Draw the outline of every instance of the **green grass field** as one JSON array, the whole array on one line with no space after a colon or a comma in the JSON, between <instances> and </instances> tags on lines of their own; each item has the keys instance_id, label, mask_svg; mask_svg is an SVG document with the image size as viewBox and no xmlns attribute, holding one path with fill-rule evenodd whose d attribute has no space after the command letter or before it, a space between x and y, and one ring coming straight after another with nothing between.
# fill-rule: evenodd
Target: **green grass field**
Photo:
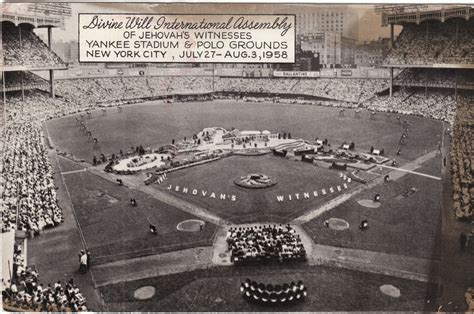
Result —
<instances>
[{"instance_id":1,"label":"green grass field","mask_svg":"<svg viewBox=\"0 0 474 314\"><path fill-rule=\"evenodd\" d=\"M265 103L249 103L217 100L210 102L199 102L164 104L154 102L124 107L121 113L115 108L108 108L105 116L99 111L94 111L91 119L86 119L87 127L100 142L100 149L93 149L93 145L76 125L76 115L48 121L47 126L54 147L72 154L77 158L81 158L91 163L93 155L118 153L121 148L124 152L132 146L156 147L170 143L172 139L181 140L185 137L189 138L194 134L206 127L223 127L229 129L234 127L240 130L269 130L273 132L290 132L293 138L300 138L311 141L317 137L321 139L326 138L335 145L340 145L343 141L354 142L357 148L369 150L371 146L378 148L384 148L388 156L395 157L398 142L403 130L396 120L397 114L377 114L375 121L369 118L370 114L364 110L361 114L361 119L354 119L354 110L346 110L345 117L338 117L339 109L318 106ZM440 134L442 130L440 122L420 117L408 116L407 120L411 123L409 127L409 139L403 149L402 161L414 159L428 151L436 149Z\"/></svg>"},{"instance_id":2,"label":"green grass field","mask_svg":"<svg viewBox=\"0 0 474 314\"><path fill-rule=\"evenodd\" d=\"M143 193L135 191L131 192L127 187L121 187L87 172L81 172L65 175L65 180L70 192L72 201L87 244L91 251L96 263L108 262L120 259L125 259L193 247L211 245L216 226L208 223L202 232L183 232L176 229L177 223L189 219L196 219L196 217L161 202ZM158 236L150 234L148 219L158 227ZM136 197L139 206L132 207L129 202L130 197Z\"/></svg>"},{"instance_id":3,"label":"green grass field","mask_svg":"<svg viewBox=\"0 0 474 314\"><path fill-rule=\"evenodd\" d=\"M425 301L434 299L433 287L429 284L380 275L356 272L342 269L335 269L327 267L311 267L302 265L289 268L278 266L250 267L233 268L221 267L184 273L169 275L102 287L100 289L110 309L114 311L146 311L152 309L162 311L283 311L382 311L431 311L435 310L434 305ZM248 302L240 296L239 286L247 278L261 282L279 284L287 282L302 280L308 289L308 296L305 302L290 306L282 306L276 307L256 305ZM157 294L151 299L143 301L138 301L133 298L133 292L138 288L149 285L154 286ZM379 287L384 284L392 284L401 290L401 298L393 298L385 295L379 291Z\"/></svg>"},{"instance_id":4,"label":"green grass field","mask_svg":"<svg viewBox=\"0 0 474 314\"><path fill-rule=\"evenodd\" d=\"M438 148L442 126L440 122L419 117L405 117L410 121L409 136L400 156L396 156L396 149L403 127L397 123L396 114L377 114L375 121L368 118L370 113L363 111L361 119L354 119L354 110L346 110L345 117L338 117L339 109L315 106L215 101L168 104L152 103L124 107L122 113L111 107L105 115L96 110L85 123L100 143L100 149L94 149L75 123L75 116L47 121L47 126L54 148L91 162L93 155L117 153L137 145L155 147L188 137L206 127L237 128L241 130L269 130L273 132L291 132L293 138L302 138L308 140L328 138L333 145L354 141L357 149L384 148L388 156L396 159L402 165ZM433 300L432 289L428 284L385 276L333 268L302 265L282 266L275 265L266 267L217 267L104 286L100 288L109 310L124 311L274 311L297 311L436 310L426 299ZM235 156L168 174L166 182L153 187L200 206L233 223L272 221L277 222L290 221L309 209L318 207L342 192L337 192L330 196L279 202L275 196L309 192L343 184L338 172L270 155L254 157ZM203 231L191 233L178 231L176 227L179 222L196 217L159 201L143 193L118 185L85 171L78 171L85 167L60 156L59 161L63 172L74 171L64 176L80 226L96 263L101 263L201 246L211 246L217 226L208 223ZM304 224L304 228L316 243L423 258L437 258L442 191L442 181L410 174L397 181L384 184L360 194L327 213ZM263 308L246 302L240 297L238 286L247 277L273 283L303 279L310 293L306 302L291 308ZM236 186L233 180L250 173L263 173L277 180L278 184L268 189L250 190ZM146 302L133 299L133 290L144 285L151 285L157 288L157 295ZM324 228L323 221L331 217L341 218L349 222L350 228L344 231L335 231ZM436 158L422 165L417 171L440 177L440 158ZM382 194L382 206L377 209L364 208L356 202L360 199L372 198L375 193ZM401 297L397 299L382 294L378 289L381 284L392 284L401 289ZM216 193L216 198L191 195L192 189ZM159 236L149 234L147 218L158 226ZM363 233L357 227L362 219L368 219L371 227ZM417 192L407 197L400 197L406 190L415 187ZM129 206L130 196L138 199L138 207ZM167 190L168 185L180 187L180 191ZM353 182L349 186L349 190L361 184ZM188 194L181 193L183 186L188 188ZM236 196L236 202L229 200L230 194ZM225 200L219 200L221 193L227 195ZM372 179L375 174L365 173Z\"/></svg>"},{"instance_id":5,"label":"green grass field","mask_svg":"<svg viewBox=\"0 0 474 314\"><path fill-rule=\"evenodd\" d=\"M66 157L62 156L58 156L59 165L60 165L61 172L67 172L78 171L83 169L87 167L86 166L77 162L71 160Z\"/></svg>"},{"instance_id":6,"label":"green grass field","mask_svg":"<svg viewBox=\"0 0 474 314\"><path fill-rule=\"evenodd\" d=\"M409 174L396 181L391 181L375 188L366 191L353 198L327 213L303 225L304 229L312 236L314 242L328 245L368 250L429 259L434 258L439 258L439 231L441 222L442 182L437 180L416 175ZM343 219L350 223L350 228L343 231L335 231L324 227L323 222L332 217ZM422 166L419 171L425 171L436 176L440 175L439 166L441 162L439 157ZM369 208L361 206L357 201L361 199L372 199L376 193L381 195L381 208ZM370 228L364 231L357 229L362 219L368 219ZM418 191L406 197L401 194L413 187Z\"/></svg>"},{"instance_id":7,"label":"green grass field","mask_svg":"<svg viewBox=\"0 0 474 314\"><path fill-rule=\"evenodd\" d=\"M287 222L306 211L322 204L345 191L329 194L329 187L341 186L344 182L339 176L339 172L318 167L299 161L293 161L271 155L263 156L233 156L211 163L170 173L167 180L160 185L153 185L155 188L166 191L169 186L173 187L169 192L216 213L221 217L236 223L263 221ZM250 173L264 173L278 182L275 186L263 189L251 189L240 187L234 184L235 180ZM188 187L190 191L184 195L182 191L182 187ZM215 192L218 197L214 199L208 196L211 192ZM197 196L190 193L193 188L199 190ZM237 201L231 201L227 195L235 195ZM226 194L226 200L219 199L220 193ZM327 190L328 195L322 196L321 192L323 188ZM352 182L348 188L358 186L357 182ZM205 198L201 194L202 189L209 194ZM285 196L284 201L278 201L277 196ZM302 197L304 192L309 193L309 198ZM313 191L318 191L318 197L313 196ZM178 192L173 190L176 186L181 187ZM288 201L288 194L292 194L292 200ZM299 200L295 198L295 193L299 194Z\"/></svg>"}]
</instances>

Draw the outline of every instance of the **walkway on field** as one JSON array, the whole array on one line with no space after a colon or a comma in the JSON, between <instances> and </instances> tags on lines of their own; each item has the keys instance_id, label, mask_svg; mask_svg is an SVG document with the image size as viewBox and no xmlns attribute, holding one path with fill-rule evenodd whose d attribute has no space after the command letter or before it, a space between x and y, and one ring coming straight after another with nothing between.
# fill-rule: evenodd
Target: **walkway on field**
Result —
<instances>
[{"instance_id":1,"label":"walkway on field","mask_svg":"<svg viewBox=\"0 0 474 314\"><path fill-rule=\"evenodd\" d=\"M76 170L68 171L60 173L63 175L73 174L87 171L88 169L86 168L82 168L84 169Z\"/></svg>"},{"instance_id":2,"label":"walkway on field","mask_svg":"<svg viewBox=\"0 0 474 314\"><path fill-rule=\"evenodd\" d=\"M418 175L429 178L437 180L441 180L441 178L439 177L434 176L418 172L406 169L399 168L383 165L378 165L381 167L387 168L393 170L405 172L412 174Z\"/></svg>"},{"instance_id":3,"label":"walkway on field","mask_svg":"<svg viewBox=\"0 0 474 314\"><path fill-rule=\"evenodd\" d=\"M64 222L54 228L43 230L40 236L27 240L27 247L28 251L27 260L27 265L31 266L35 266L39 273L42 284L53 283L60 280L64 283L73 277L75 283L79 288L86 299L88 309L92 311L102 311L106 309L102 294L97 290L93 270L89 271L85 274L79 273L79 264L78 255L79 251L85 248L85 243L83 238L81 229L75 218L74 207L70 199L69 192L63 180L62 171L59 160L60 157L52 148L48 152L48 158L51 162L54 174L54 181L58 188L57 193L58 202L62 210L64 217Z\"/></svg>"},{"instance_id":4,"label":"walkway on field","mask_svg":"<svg viewBox=\"0 0 474 314\"><path fill-rule=\"evenodd\" d=\"M214 265L234 267L230 260L230 254L227 250L226 234L231 225L223 227L219 230L212 247L201 247L118 261L93 266L96 287L105 286L122 282L131 281L184 272L200 269L205 269ZM335 267L340 267L352 270L392 276L405 279L426 282L437 282L438 278L432 276L433 270L439 268L438 261L399 255L370 251L315 244L304 230L299 226L293 225L305 246L308 258L308 264L313 266L324 265ZM256 224L243 224L234 226L253 226Z\"/></svg>"},{"instance_id":5,"label":"walkway on field","mask_svg":"<svg viewBox=\"0 0 474 314\"><path fill-rule=\"evenodd\" d=\"M301 239L306 251L308 259L308 264L313 266L322 265L345 268L357 271L368 272L424 282L436 282L437 278L432 278L433 269L438 267L438 262L433 260L364 250L337 247L325 245L315 244L310 237L301 226L296 225L292 225ZM272 223L261 223L257 224L244 224L225 226L218 231L213 247L212 258L213 265L228 266L232 266L230 259L230 253L227 249L226 234L230 227L243 227L263 225L267 225Z\"/></svg>"},{"instance_id":6,"label":"walkway on field","mask_svg":"<svg viewBox=\"0 0 474 314\"><path fill-rule=\"evenodd\" d=\"M104 264L93 266L94 273L97 286L104 286L127 281L132 281L183 272L191 271L197 269L204 269L210 266L212 251L212 247L200 247L142 257L116 261Z\"/></svg>"},{"instance_id":7,"label":"walkway on field","mask_svg":"<svg viewBox=\"0 0 474 314\"><path fill-rule=\"evenodd\" d=\"M312 253L308 258L309 265L326 265L336 267L340 267L358 271L375 273L424 282L437 282L437 278L433 277L433 269L439 267L439 262L434 260L418 258L372 251L344 248L317 244L313 244Z\"/></svg>"},{"instance_id":8,"label":"walkway on field","mask_svg":"<svg viewBox=\"0 0 474 314\"><path fill-rule=\"evenodd\" d=\"M373 188L384 183L384 175L382 175L367 184L358 187L352 191L341 195L324 204L319 207L309 211L295 219L290 223L300 225L304 224L328 211L330 211L351 198L361 193L366 190ZM404 165L400 168L393 168L396 169L388 173L390 180L397 180L409 173L414 173L412 171L422 166L421 164L435 157L439 152L436 150L424 155L413 161Z\"/></svg>"}]
</instances>

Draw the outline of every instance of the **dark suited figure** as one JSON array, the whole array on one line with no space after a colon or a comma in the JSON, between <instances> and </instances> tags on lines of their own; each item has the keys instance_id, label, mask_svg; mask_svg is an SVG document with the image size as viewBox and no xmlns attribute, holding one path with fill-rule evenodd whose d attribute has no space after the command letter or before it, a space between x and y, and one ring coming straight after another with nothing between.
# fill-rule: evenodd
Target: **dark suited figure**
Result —
<instances>
[{"instance_id":1,"label":"dark suited figure","mask_svg":"<svg viewBox=\"0 0 474 314\"><path fill-rule=\"evenodd\" d=\"M461 232L459 237L460 247L460 248L463 252L466 247L467 241L467 237L465 233L463 232Z\"/></svg>"}]
</instances>

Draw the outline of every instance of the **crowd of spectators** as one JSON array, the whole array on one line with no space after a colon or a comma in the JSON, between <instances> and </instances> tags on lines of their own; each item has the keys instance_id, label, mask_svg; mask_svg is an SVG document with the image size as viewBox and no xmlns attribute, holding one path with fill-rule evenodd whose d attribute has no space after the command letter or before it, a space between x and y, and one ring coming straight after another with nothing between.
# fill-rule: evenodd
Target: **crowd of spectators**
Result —
<instances>
[{"instance_id":1,"label":"crowd of spectators","mask_svg":"<svg viewBox=\"0 0 474 314\"><path fill-rule=\"evenodd\" d=\"M444 63L465 63L470 64L474 63L474 21L472 18L468 21L459 21L458 30L457 35L455 28L451 35L450 41L444 50L440 55L438 59Z\"/></svg>"},{"instance_id":2,"label":"crowd of spectators","mask_svg":"<svg viewBox=\"0 0 474 314\"><path fill-rule=\"evenodd\" d=\"M154 76L152 77L148 77L148 85L152 91L152 95L175 94L203 93L208 93L213 91L212 82L212 77L206 76L185 76L163 77Z\"/></svg>"},{"instance_id":3,"label":"crowd of spectators","mask_svg":"<svg viewBox=\"0 0 474 314\"><path fill-rule=\"evenodd\" d=\"M294 91L298 93L301 91L307 91L312 88L311 95L338 100L352 102L360 102L372 97L375 93L380 92L388 87L388 81L381 79L346 79L320 78L322 79L310 80L301 80L300 84L295 85Z\"/></svg>"},{"instance_id":4,"label":"crowd of spectators","mask_svg":"<svg viewBox=\"0 0 474 314\"><path fill-rule=\"evenodd\" d=\"M399 113L403 114L424 116L447 122L453 125L456 108L456 100L452 91L440 89L436 90L431 89L426 95L425 91L418 88L401 88L399 91L395 92L391 98L387 95L374 97L363 104L366 108L373 111Z\"/></svg>"},{"instance_id":5,"label":"crowd of spectators","mask_svg":"<svg viewBox=\"0 0 474 314\"><path fill-rule=\"evenodd\" d=\"M381 96L372 99L364 104L369 110L424 116L444 121L450 123L452 141L450 153L452 168L453 196L453 207L457 218L471 220L473 216L472 205L474 198L474 190L472 173L474 173L472 131L474 124L474 107L472 106L473 96L465 95L459 95L457 101L451 91L447 91L443 89L435 90L430 90L426 96L423 90L417 89L401 88L398 92L394 93L393 97Z\"/></svg>"},{"instance_id":6,"label":"crowd of spectators","mask_svg":"<svg viewBox=\"0 0 474 314\"><path fill-rule=\"evenodd\" d=\"M45 228L55 226L62 222L63 218L62 212L57 203L56 190L53 179L53 173L44 142L44 136L41 124L45 119L70 113L74 108L57 99L52 99L38 92L27 94L24 100L19 97L11 97L7 99L5 123L2 134L4 142L2 161L3 165L2 173L3 183L2 232L18 227L19 230L30 231L38 233Z\"/></svg>"},{"instance_id":7,"label":"crowd of spectators","mask_svg":"<svg viewBox=\"0 0 474 314\"><path fill-rule=\"evenodd\" d=\"M474 89L474 70L462 69L447 69L425 68L407 68L400 73L394 80L394 85L406 86L410 86L450 88L454 88L456 87L466 89Z\"/></svg>"},{"instance_id":8,"label":"crowd of spectators","mask_svg":"<svg viewBox=\"0 0 474 314\"><path fill-rule=\"evenodd\" d=\"M21 90L22 86L26 89L36 88L34 87L49 85L48 81L33 73L28 71L10 71L4 73L5 78L4 83L6 91ZM3 89L3 85L1 88Z\"/></svg>"},{"instance_id":9,"label":"crowd of spectators","mask_svg":"<svg viewBox=\"0 0 474 314\"><path fill-rule=\"evenodd\" d=\"M287 261L288 260L306 260L306 253L300 237L290 225L285 226L279 225L261 225L255 226L230 228L227 234L227 239L228 248L231 252L231 259L234 264L241 264L271 260Z\"/></svg>"},{"instance_id":10,"label":"crowd of spectators","mask_svg":"<svg viewBox=\"0 0 474 314\"><path fill-rule=\"evenodd\" d=\"M40 233L43 229L57 225L62 222L63 216L57 202L52 170L44 140L41 122L52 118L86 111L94 109L104 102L127 99L123 94L130 91L129 98L144 96L137 91L145 92L145 96L152 96L151 92L147 95L143 85L147 79L143 78L123 78L79 79L58 81L57 89L63 97L53 99L38 91L28 92L23 100L19 95L10 94L7 100L6 117L3 132L4 146L2 159L3 163L3 187L2 228L3 232L16 228L36 234ZM156 77L153 81L157 90L163 85L167 85L168 92L180 92L187 93L199 91L209 91L212 82L210 78L192 77L165 77ZM129 87L124 92L125 85Z\"/></svg>"},{"instance_id":11,"label":"crowd of spectators","mask_svg":"<svg viewBox=\"0 0 474 314\"><path fill-rule=\"evenodd\" d=\"M56 86L55 93L59 96L67 100L78 104L87 103L95 104L101 102L110 102L116 99L123 99L124 87L120 78L109 78L105 79L99 78L88 78L86 79L80 79L60 80L56 81Z\"/></svg>"},{"instance_id":12,"label":"crowd of spectators","mask_svg":"<svg viewBox=\"0 0 474 314\"><path fill-rule=\"evenodd\" d=\"M277 79L265 78L245 78L225 77L221 77L216 80L215 89L216 91L220 91L242 93L279 93L283 94L290 93L290 89L297 81L296 79L276 78Z\"/></svg>"},{"instance_id":13,"label":"crowd of spectators","mask_svg":"<svg viewBox=\"0 0 474 314\"><path fill-rule=\"evenodd\" d=\"M44 139L40 123L36 118L31 116L32 112L39 111L41 106L37 106L37 102L31 98L24 101L15 101L9 104L6 123L3 136L5 145L3 155L3 172L4 184L3 199L4 203L3 224L3 229L9 229L15 226L16 216L18 211L18 229L38 233L44 228L54 226L62 222L63 218L61 210L58 206L57 201L51 166L48 160L47 151L44 145Z\"/></svg>"},{"instance_id":14,"label":"crowd of spectators","mask_svg":"<svg viewBox=\"0 0 474 314\"><path fill-rule=\"evenodd\" d=\"M11 93L7 99L6 108L5 124L3 128L2 175L3 192L2 197L3 205L1 209L2 219L2 232L17 229L37 234L45 228L56 226L63 221L63 215L57 201L52 168L48 158L48 153L42 128L42 124L44 120L72 113L86 109L71 103L69 104L59 99L53 99L37 91L33 92L27 91L23 100L18 93ZM27 267L23 250L18 244L14 248L12 278L7 283L3 282L5 288L3 295L4 306L13 311L86 311L85 300L81 293L72 280L64 284L59 281L52 285L43 286L39 279L38 271L31 267Z\"/></svg>"},{"instance_id":15,"label":"crowd of spectators","mask_svg":"<svg viewBox=\"0 0 474 314\"><path fill-rule=\"evenodd\" d=\"M2 231L17 229L39 233L42 229L58 225L64 219L57 201L52 169L49 160L41 123L48 119L93 109L105 100L112 101L127 97L120 95L125 94L132 98L163 93L181 93L211 90L212 79L199 77L163 77L133 78L81 79L58 81L58 89L64 97L54 100L39 92L29 92L23 100L19 97L8 97L3 135L2 178L3 182ZM454 208L456 216L460 219L472 219L472 202L474 191L472 183L473 163L472 131L474 118L473 99L461 97L456 103L453 92L445 89L431 90L427 93L418 88L402 88L391 97L378 95L360 105L374 111L420 115L449 122L452 126L451 154ZM266 260L306 260L306 252L299 236L291 226L269 226L230 228L226 239L234 264ZM54 311L75 311L86 310L85 301L73 281L63 284L59 282L53 285L42 286L34 269L26 267L20 249L16 247L14 259L16 281L8 283L4 300L14 308ZM324 82L324 90L335 85L334 94L347 94L352 87L345 85L349 81L357 86L356 80L345 79L333 84L334 79L307 80L303 79L219 79L218 86L236 90L254 90L252 82L258 81L263 92L285 87L287 92L298 94L316 94L320 92L312 83L316 81ZM358 85L373 89L372 80L366 80ZM334 101L328 103L338 107L342 102ZM407 73L405 79L411 75L417 81L416 74ZM361 91L357 101L364 95ZM446 81L441 76L440 84Z\"/></svg>"},{"instance_id":16,"label":"crowd of spectators","mask_svg":"<svg viewBox=\"0 0 474 314\"><path fill-rule=\"evenodd\" d=\"M283 79L275 79L221 78L217 87L222 91L244 93L255 93L259 92L268 94L282 91L284 85L286 88L284 98L278 98L278 102L282 102L321 105L348 108L360 107L379 112L388 112L429 117L453 124L456 111L456 101L453 90L448 87L454 87L454 70L428 69L406 69L397 77L396 82L407 85L394 92L393 96L375 94L386 88L386 81L378 79ZM459 70L457 76L458 84L473 84L472 70ZM336 99L332 101L322 101L307 99L288 98L290 94L319 96ZM249 101L276 101L270 97L262 97L246 96L242 99ZM427 93L424 88L418 87L432 87L444 86L437 88L430 88Z\"/></svg>"},{"instance_id":17,"label":"crowd of spectators","mask_svg":"<svg viewBox=\"0 0 474 314\"><path fill-rule=\"evenodd\" d=\"M39 68L64 66L63 62L33 31L33 25L23 24L16 26L9 22L2 22L2 32L3 62L4 66L21 66Z\"/></svg>"},{"instance_id":18,"label":"crowd of spectators","mask_svg":"<svg viewBox=\"0 0 474 314\"><path fill-rule=\"evenodd\" d=\"M2 292L3 309L15 312L31 312L35 311L48 312L75 312L88 311L86 304L86 300L72 278L67 282L58 281L54 284L50 283L43 285L39 278L38 272L33 267L22 267L20 272L13 278L4 283L2 278L2 284L4 288ZM17 259L18 252L15 253Z\"/></svg>"},{"instance_id":19,"label":"crowd of spectators","mask_svg":"<svg viewBox=\"0 0 474 314\"><path fill-rule=\"evenodd\" d=\"M277 78L221 78L216 81L216 91L240 93L250 93L287 94L314 96L336 100L350 102L361 102L371 97L376 93L388 88L388 81L381 79L348 79L326 78L309 79Z\"/></svg>"},{"instance_id":20,"label":"crowd of spectators","mask_svg":"<svg viewBox=\"0 0 474 314\"><path fill-rule=\"evenodd\" d=\"M139 81L127 78L107 78L105 79L79 79L59 82L64 97L60 99L52 99L38 92L30 93L23 101L16 97L8 98L6 122L3 134L5 141L3 156L4 191L3 195L4 205L2 219L2 230L8 230L16 226L16 213L18 209L18 227L22 230L38 232L45 228L59 224L62 220L61 211L57 204L52 172L44 145L41 122L47 119L96 108L98 102L117 97L122 87L129 81L138 82L134 90L144 90L142 85L147 79L143 78ZM444 89L435 90L431 89L425 96L424 90L413 88L402 88L391 97L385 96L377 96L359 105L373 111L392 112L404 114L421 115L448 122L453 126L456 110L456 101L452 92ZM176 90L193 90L194 82L201 82L199 86L203 87L207 86L199 77L175 77L170 81L182 83L181 87L172 87ZM292 80L291 90L305 89L307 84L313 80ZM348 107L348 103L333 101L328 105ZM462 115L458 115L457 121L461 121L461 125L466 122ZM157 87L164 77L155 77ZM465 129L457 125L456 135ZM238 79L239 84L250 79ZM466 106L461 106L459 110L466 111ZM262 79L251 79L250 81L262 81ZM227 82L234 82L234 79L226 79ZM283 98L279 101L292 101ZM77 100L82 95L82 102ZM282 82L281 78L276 80L278 82ZM463 140L461 135L457 140ZM467 202L461 202L465 207ZM293 100L303 102L307 100ZM288 83L291 80L282 80ZM462 148L468 145L463 143ZM245 83L241 87L249 85Z\"/></svg>"},{"instance_id":21,"label":"crowd of spectators","mask_svg":"<svg viewBox=\"0 0 474 314\"><path fill-rule=\"evenodd\" d=\"M442 22L435 22L431 21L418 24L406 24L397 39L394 47L389 53L384 63L389 64L403 64L424 65L440 63L473 64L474 60L474 23L474 19L466 20L455 19Z\"/></svg>"},{"instance_id":22,"label":"crowd of spectators","mask_svg":"<svg viewBox=\"0 0 474 314\"><path fill-rule=\"evenodd\" d=\"M474 99L471 97L459 101L453 128L450 154L452 170L453 198L453 208L458 219L463 219L472 220L473 214L472 206L474 199L474 187L473 183L474 163L474 145L472 135L474 124L474 108L472 104Z\"/></svg>"},{"instance_id":23,"label":"crowd of spectators","mask_svg":"<svg viewBox=\"0 0 474 314\"><path fill-rule=\"evenodd\" d=\"M84 78L80 79L59 80L56 84L56 93L64 98L74 102L87 103L106 103L136 99L143 99L166 95L200 93L207 93L212 92L212 77L182 76L167 77L157 76L150 77L138 76L131 76L129 77Z\"/></svg>"}]
</instances>

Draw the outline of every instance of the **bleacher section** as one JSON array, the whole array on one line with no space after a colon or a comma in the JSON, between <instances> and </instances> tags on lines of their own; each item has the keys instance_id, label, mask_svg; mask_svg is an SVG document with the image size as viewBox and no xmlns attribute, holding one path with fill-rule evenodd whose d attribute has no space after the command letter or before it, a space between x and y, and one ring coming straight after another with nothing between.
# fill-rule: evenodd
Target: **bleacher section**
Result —
<instances>
[{"instance_id":1,"label":"bleacher section","mask_svg":"<svg viewBox=\"0 0 474 314\"><path fill-rule=\"evenodd\" d=\"M109 102L151 98L164 95L185 94L195 93L194 94L212 93L212 77L202 77L184 76L164 77L160 76L152 77L146 77L137 76L133 77L120 77L98 78L82 79L60 80L56 82L56 94L72 102L80 102L107 103Z\"/></svg>"},{"instance_id":2,"label":"bleacher section","mask_svg":"<svg viewBox=\"0 0 474 314\"><path fill-rule=\"evenodd\" d=\"M394 49L392 49L384 62L387 65L423 65L446 64L464 64L466 65L474 63L474 20L456 19L451 19L444 22L432 21L426 21L419 24L405 24L395 43Z\"/></svg>"},{"instance_id":3,"label":"bleacher section","mask_svg":"<svg viewBox=\"0 0 474 314\"><path fill-rule=\"evenodd\" d=\"M245 94L251 94L247 99L274 99L284 95L289 103L297 103L308 96L326 98L310 103L336 107L357 107L379 112L389 112L433 118L449 123L451 139L450 160L451 164L454 214L459 219L472 222L474 191L472 176L474 172L472 131L474 125L473 70L451 69L406 69L395 80L395 85L402 86L391 97L377 94L387 89L388 79L296 78L216 78L208 76L153 76L117 77L59 80L56 86L57 98L49 98L42 92L30 89L47 88L48 82L29 71L65 68L65 64L34 32L33 26L25 23L17 26L10 22L2 22L2 68L5 72L5 116L2 120L2 188L1 225L2 232L18 231L33 236L62 223L64 218L56 196L56 185L43 130L44 120L92 110L120 102L148 99L161 96L176 95L185 101L189 94L214 94L240 98ZM451 65L472 65L474 61L474 21L457 18L441 22L426 21L406 25L385 61L386 65L416 66ZM62 277L55 283L42 282L35 267L27 265L23 247L14 246L12 274L3 283L2 308L11 311L31 311L68 312L87 311L86 301L73 279ZM301 238L291 226L269 224L230 228L226 240L234 265L244 266L264 263L303 262L307 260L306 251ZM241 287L242 297L259 304L292 304L305 299L307 291L302 282L278 285L264 284L257 277L254 281L246 280ZM275 149L303 149L306 145L302 140L280 146ZM458 95L452 88L465 89ZM25 89L25 96L18 92Z\"/></svg>"},{"instance_id":4,"label":"bleacher section","mask_svg":"<svg viewBox=\"0 0 474 314\"><path fill-rule=\"evenodd\" d=\"M400 73L394 80L394 85L403 86L431 87L444 88L450 88L452 89L456 87L459 89L474 89L474 70L464 69L446 69L424 68L407 68Z\"/></svg>"},{"instance_id":5,"label":"bleacher section","mask_svg":"<svg viewBox=\"0 0 474 314\"><path fill-rule=\"evenodd\" d=\"M19 66L31 69L64 68L65 66L64 62L33 32L33 26L28 24L21 24L21 27L16 26L9 22L2 22L2 29L3 65L5 68Z\"/></svg>"},{"instance_id":6,"label":"bleacher section","mask_svg":"<svg viewBox=\"0 0 474 314\"><path fill-rule=\"evenodd\" d=\"M451 124L454 122L454 119L456 107L456 101L452 91L440 90L431 90L426 96L423 89L417 88L402 88L390 97L388 95L380 96L374 98L364 104L365 107L373 111L398 113L410 115L416 115L429 117L447 122Z\"/></svg>"},{"instance_id":7,"label":"bleacher section","mask_svg":"<svg viewBox=\"0 0 474 314\"><path fill-rule=\"evenodd\" d=\"M215 89L222 92L245 93L259 93L289 95L305 95L356 103L372 98L375 93L380 92L387 88L388 81L383 79L336 79L328 78L310 79L276 78L221 78L216 81Z\"/></svg>"},{"instance_id":8,"label":"bleacher section","mask_svg":"<svg viewBox=\"0 0 474 314\"><path fill-rule=\"evenodd\" d=\"M50 83L28 70L44 70L64 68L65 64L33 31L34 25L23 23L18 27L9 22L2 22L2 69L3 73L2 92L8 92L8 96L3 100L6 107L2 135L2 186L1 229L5 234L17 231L18 235L26 233L32 236L40 234L42 230L59 225L63 220L63 214L56 197L56 188L53 178L53 173L44 139L42 124L44 120L71 110L72 106L60 100L51 99L40 92L29 90L40 88L47 89ZM38 311L59 312L72 312L87 311L86 300L72 278L67 282L46 283L40 281L38 272L34 266L28 266L22 246L14 245L13 264L8 277L2 278L2 310L16 312ZM12 70L26 70L21 72Z\"/></svg>"},{"instance_id":9,"label":"bleacher section","mask_svg":"<svg viewBox=\"0 0 474 314\"><path fill-rule=\"evenodd\" d=\"M472 97L461 100L458 105L452 137L451 148L452 181L453 187L453 208L458 219L465 219L470 220L473 215L474 185L473 187L474 159L474 144L472 135L474 124L474 107L473 105L474 97Z\"/></svg>"},{"instance_id":10,"label":"bleacher section","mask_svg":"<svg viewBox=\"0 0 474 314\"><path fill-rule=\"evenodd\" d=\"M40 88L45 89L49 88L49 82L37 75L31 72L27 71L13 71L11 72L5 72L5 91L18 91L22 89L22 88L27 89L31 89ZM3 84L1 87L1 91L3 91Z\"/></svg>"}]
</instances>

